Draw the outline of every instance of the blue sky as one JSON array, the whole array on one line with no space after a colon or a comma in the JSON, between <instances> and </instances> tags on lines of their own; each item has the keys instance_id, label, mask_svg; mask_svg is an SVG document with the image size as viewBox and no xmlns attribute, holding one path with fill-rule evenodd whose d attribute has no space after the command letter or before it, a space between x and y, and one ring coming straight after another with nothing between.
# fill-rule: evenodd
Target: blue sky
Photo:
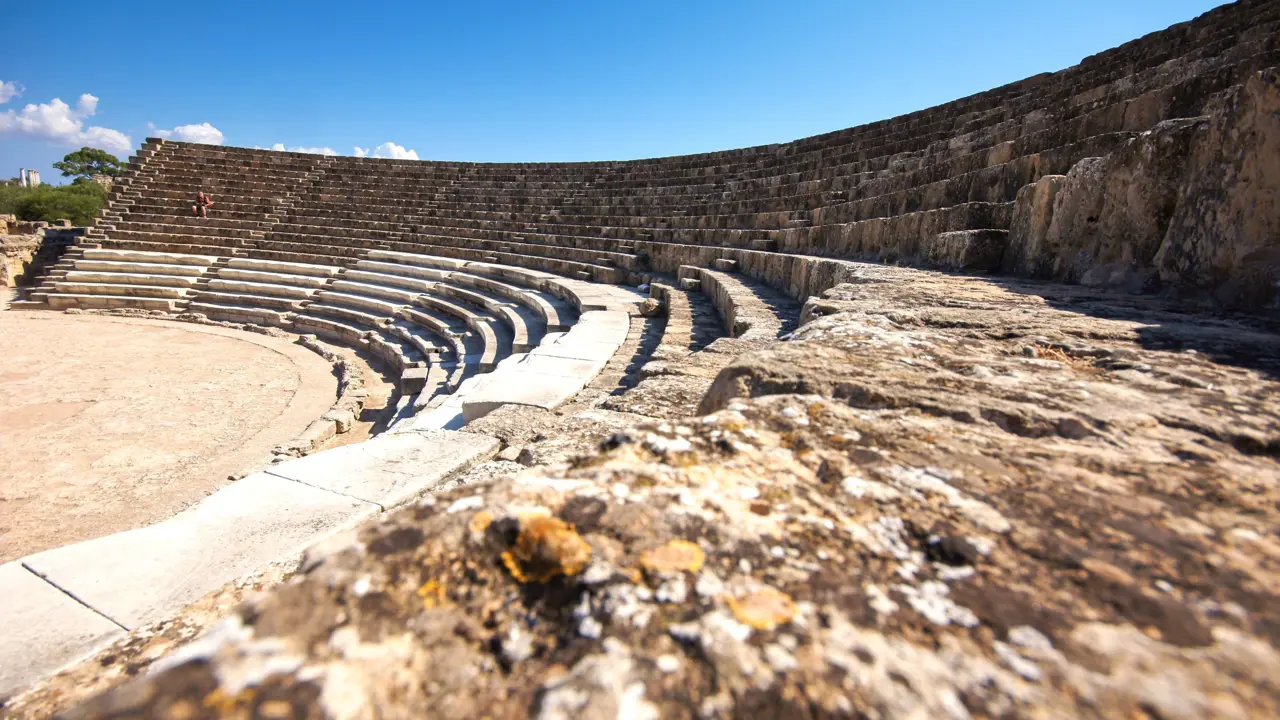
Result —
<instances>
[{"instance_id":1,"label":"blue sky","mask_svg":"<svg viewBox=\"0 0 1280 720\"><path fill-rule=\"evenodd\" d=\"M47 181L60 181L49 164L86 141L118 151L158 132L242 146L328 148L340 154L405 154L412 150L421 159L488 161L560 161L622 159L699 152L795 139L917 110L1045 71L1061 70L1086 56L1193 17L1221 3L1216 0L1076 0L1061 2L923 0L890 2L780 0L541 2L275 2L165 3L62 0L14 3L0 11L10 43L0 65L0 127L0 177L14 177L20 167L35 167Z\"/></svg>"}]
</instances>

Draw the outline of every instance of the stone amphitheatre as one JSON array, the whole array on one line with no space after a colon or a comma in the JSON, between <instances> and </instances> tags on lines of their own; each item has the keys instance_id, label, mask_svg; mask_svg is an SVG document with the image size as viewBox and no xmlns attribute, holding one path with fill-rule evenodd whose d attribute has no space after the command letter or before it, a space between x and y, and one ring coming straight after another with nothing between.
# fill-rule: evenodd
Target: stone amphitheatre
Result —
<instances>
[{"instance_id":1,"label":"stone amphitheatre","mask_svg":"<svg viewBox=\"0 0 1280 720\"><path fill-rule=\"evenodd\" d=\"M99 222L0 315L5 342L0 540L0 684L6 716L87 718L662 717L1278 717L1280 706L1280 2L1242 0L1050 73L893 119L772 146L627 162L483 164L334 157L148 140L131 160ZM191 217L196 188L214 196L209 218Z\"/></svg>"}]
</instances>

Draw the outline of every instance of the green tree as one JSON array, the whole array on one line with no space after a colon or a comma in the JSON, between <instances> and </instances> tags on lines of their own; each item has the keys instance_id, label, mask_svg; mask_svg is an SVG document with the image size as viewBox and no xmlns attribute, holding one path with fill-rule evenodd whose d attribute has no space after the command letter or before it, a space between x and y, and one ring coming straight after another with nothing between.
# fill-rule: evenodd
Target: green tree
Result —
<instances>
[{"instance_id":1,"label":"green tree","mask_svg":"<svg viewBox=\"0 0 1280 720\"><path fill-rule=\"evenodd\" d=\"M13 213L21 220L53 222L65 218L78 226L90 225L106 202L107 191L96 182L78 182L65 186L42 185L32 188L9 186L0 187L0 214Z\"/></svg>"},{"instance_id":2,"label":"green tree","mask_svg":"<svg viewBox=\"0 0 1280 720\"><path fill-rule=\"evenodd\" d=\"M53 163L53 167L61 171L64 177L75 177L88 179L95 174L102 174L112 176L118 176L123 170L120 160L114 156L102 150L83 146L81 149L68 154L61 161Z\"/></svg>"}]
</instances>

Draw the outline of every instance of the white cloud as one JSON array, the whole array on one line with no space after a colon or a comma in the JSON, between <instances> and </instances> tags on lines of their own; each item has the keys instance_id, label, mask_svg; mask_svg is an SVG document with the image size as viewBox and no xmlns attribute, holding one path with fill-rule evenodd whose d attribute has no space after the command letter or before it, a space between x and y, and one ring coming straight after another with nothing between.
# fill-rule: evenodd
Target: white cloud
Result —
<instances>
[{"instance_id":1,"label":"white cloud","mask_svg":"<svg viewBox=\"0 0 1280 720\"><path fill-rule=\"evenodd\" d=\"M339 154L330 147L303 147L297 146L288 148L282 143L275 143L269 149L273 151L285 151L303 153L316 154L328 156L335 156Z\"/></svg>"},{"instance_id":2,"label":"white cloud","mask_svg":"<svg viewBox=\"0 0 1280 720\"><path fill-rule=\"evenodd\" d=\"M88 93L81 95L74 109L56 97L48 103L26 105L21 111L11 110L0 113L0 134L16 134L32 136L68 146L90 146L118 153L127 153L134 147L131 138L119 131L98 126L85 126L85 121L96 113L98 98ZM2 83L0 93L20 92L20 88L14 83Z\"/></svg>"},{"instance_id":3,"label":"white cloud","mask_svg":"<svg viewBox=\"0 0 1280 720\"><path fill-rule=\"evenodd\" d=\"M407 150L402 146L398 145L393 142L387 142L373 148L363 148L356 146L353 153L355 157L364 157L419 160L419 158L415 150L411 149Z\"/></svg>"},{"instance_id":4,"label":"white cloud","mask_svg":"<svg viewBox=\"0 0 1280 720\"><path fill-rule=\"evenodd\" d=\"M24 90L23 86L14 81L0 81L0 104L6 103L10 100L21 95Z\"/></svg>"},{"instance_id":5,"label":"white cloud","mask_svg":"<svg viewBox=\"0 0 1280 720\"><path fill-rule=\"evenodd\" d=\"M224 142L224 134L209 123L205 122L200 124L192 124L174 127L170 130L156 129L154 125L148 125L156 137L178 141L203 144L220 145Z\"/></svg>"}]
</instances>

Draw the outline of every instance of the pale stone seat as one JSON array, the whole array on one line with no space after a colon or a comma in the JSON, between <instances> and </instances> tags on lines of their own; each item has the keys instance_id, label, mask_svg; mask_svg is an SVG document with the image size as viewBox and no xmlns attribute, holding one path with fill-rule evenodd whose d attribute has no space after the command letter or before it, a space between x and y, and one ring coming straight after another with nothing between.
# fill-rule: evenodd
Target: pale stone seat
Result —
<instances>
[{"instance_id":1,"label":"pale stone seat","mask_svg":"<svg viewBox=\"0 0 1280 720\"><path fill-rule=\"evenodd\" d=\"M525 288L499 281L493 278L459 272L451 275L450 282L461 286L483 290L519 303L534 311L541 320L547 332L561 332L567 330L571 325L574 313L570 307L562 301L540 290Z\"/></svg>"},{"instance_id":2,"label":"pale stone seat","mask_svg":"<svg viewBox=\"0 0 1280 720\"><path fill-rule=\"evenodd\" d=\"M419 307L403 308L398 313L399 317L410 320L442 336L449 337L459 337L464 336L471 332L467 325L462 320L439 311L427 307L417 306Z\"/></svg>"},{"instance_id":3,"label":"pale stone seat","mask_svg":"<svg viewBox=\"0 0 1280 720\"><path fill-rule=\"evenodd\" d=\"M300 334L313 333L322 336L335 338L350 346L360 347L366 334L374 329L372 327L342 318L316 315L310 307L305 312L295 315L293 319L293 329Z\"/></svg>"},{"instance_id":4,"label":"pale stone seat","mask_svg":"<svg viewBox=\"0 0 1280 720\"><path fill-rule=\"evenodd\" d=\"M104 284L111 283L116 284L177 287L193 287L197 282L197 276L181 276L158 274L104 272L72 270L60 279L67 282L91 283Z\"/></svg>"},{"instance_id":5,"label":"pale stone seat","mask_svg":"<svg viewBox=\"0 0 1280 720\"><path fill-rule=\"evenodd\" d=\"M56 309L112 309L121 308L151 310L158 310L168 312L177 312L187 301L162 298L109 295L76 294L50 293L46 300L50 307Z\"/></svg>"},{"instance_id":6,"label":"pale stone seat","mask_svg":"<svg viewBox=\"0 0 1280 720\"><path fill-rule=\"evenodd\" d=\"M627 270L575 260L543 255L534 255L519 253L511 253L474 249L463 246L457 246L415 243L415 245L433 256L455 259L461 262L485 262L539 270L550 273L559 273L570 274L585 280L608 283L621 283L626 281Z\"/></svg>"},{"instance_id":7,"label":"pale stone seat","mask_svg":"<svg viewBox=\"0 0 1280 720\"><path fill-rule=\"evenodd\" d=\"M488 372L492 370L503 351L494 327L496 320L491 316L474 312L461 303L452 302L436 296L423 295L416 300L415 305L422 308L430 309L450 315L463 321L481 342L480 356L477 364L481 372Z\"/></svg>"},{"instance_id":8,"label":"pale stone seat","mask_svg":"<svg viewBox=\"0 0 1280 720\"><path fill-rule=\"evenodd\" d=\"M316 289L324 287L330 283L330 278L288 274L279 272L250 270L231 268L221 268L217 270L216 278L224 280L252 282L282 286L291 286Z\"/></svg>"},{"instance_id":9,"label":"pale stone seat","mask_svg":"<svg viewBox=\"0 0 1280 720\"><path fill-rule=\"evenodd\" d=\"M537 315L536 320L517 309L507 307L497 308L505 303L493 303L491 298L483 302L474 303L485 307L496 314L501 314L511 327L518 346L528 345L528 325L531 320L558 329L567 329L566 308L554 297L546 298L537 290L520 288L491 279L439 267L420 266L410 262L425 262L452 268L457 263L435 263L436 259L402 253L387 253L376 251L370 255L396 258L399 262L361 261L357 263L358 270L348 271L344 277L399 285L431 293L436 287L434 281L486 291L507 297L534 310ZM467 270L473 269L475 262L462 266ZM413 273L413 278L403 277L403 273ZM523 331L517 328L522 324L526 326Z\"/></svg>"},{"instance_id":10,"label":"pale stone seat","mask_svg":"<svg viewBox=\"0 0 1280 720\"><path fill-rule=\"evenodd\" d=\"M357 310L372 316L392 317L402 307L411 303L408 302L392 302L376 297L348 292L339 292L332 290L323 290L315 296L316 305L332 305L345 307ZM418 296L414 295L410 297L410 302Z\"/></svg>"},{"instance_id":11,"label":"pale stone seat","mask_svg":"<svg viewBox=\"0 0 1280 720\"><path fill-rule=\"evenodd\" d=\"M413 291L381 284L375 282L359 281L348 279L351 275L351 271L347 271L341 280L336 280L331 286L335 291L381 298L403 305L411 304L414 298L424 291Z\"/></svg>"},{"instance_id":12,"label":"pale stone seat","mask_svg":"<svg viewBox=\"0 0 1280 720\"><path fill-rule=\"evenodd\" d=\"M452 356L452 360L442 357L441 363L450 369L448 387L454 390L466 376L479 369L479 363L483 355L483 340L462 322L443 313L429 308L405 308L400 311L399 315L403 320L424 328L445 341Z\"/></svg>"},{"instance_id":13,"label":"pale stone seat","mask_svg":"<svg viewBox=\"0 0 1280 720\"><path fill-rule=\"evenodd\" d=\"M412 345L430 360L439 361L452 355L452 344L448 339L421 325L407 320L397 320L387 327L388 331L396 335Z\"/></svg>"},{"instance_id":14,"label":"pale stone seat","mask_svg":"<svg viewBox=\"0 0 1280 720\"><path fill-rule=\"evenodd\" d=\"M202 275L207 271L205 266L154 263L130 261L79 259L74 263L74 269L78 271L109 273L125 273L130 274L180 276L194 278Z\"/></svg>"},{"instance_id":15,"label":"pale stone seat","mask_svg":"<svg viewBox=\"0 0 1280 720\"><path fill-rule=\"evenodd\" d=\"M306 299L312 297L319 291L315 288L311 288L260 282L214 278L209 281L208 286L210 290L229 293L242 293L260 296L270 296L297 299Z\"/></svg>"},{"instance_id":16,"label":"pale stone seat","mask_svg":"<svg viewBox=\"0 0 1280 720\"><path fill-rule=\"evenodd\" d=\"M447 273L456 271L505 281L533 290L545 292L578 308L582 307L582 299L578 297L575 291L577 284L558 275L534 269L477 261L464 261L451 258L394 251L374 250L367 253L370 260L357 262L358 269L392 273L413 274L424 279L444 281L450 277ZM551 313L547 313L548 326L565 324L551 322ZM560 312L553 314L559 319Z\"/></svg>"},{"instance_id":17,"label":"pale stone seat","mask_svg":"<svg viewBox=\"0 0 1280 720\"><path fill-rule=\"evenodd\" d=\"M465 261L452 258L384 250L373 250L368 253L369 260L450 271L461 270L469 264Z\"/></svg>"},{"instance_id":18,"label":"pale stone seat","mask_svg":"<svg viewBox=\"0 0 1280 720\"><path fill-rule=\"evenodd\" d=\"M372 263L368 261L360 261L357 265L357 269L349 269L344 273L343 278L350 281L392 286L419 293L429 292L435 283L446 278L448 274L442 271L431 271L440 273L439 277L427 278L412 277L376 268L383 263Z\"/></svg>"},{"instance_id":19,"label":"pale stone seat","mask_svg":"<svg viewBox=\"0 0 1280 720\"><path fill-rule=\"evenodd\" d=\"M66 281L54 282L55 291L60 294L101 295L122 296L145 298L158 298L181 299L189 297L191 291L187 288L167 286L155 286L134 284L70 282Z\"/></svg>"},{"instance_id":20,"label":"pale stone seat","mask_svg":"<svg viewBox=\"0 0 1280 720\"><path fill-rule=\"evenodd\" d=\"M341 320L351 323L376 328L390 323L391 318L385 315L366 312L343 305L313 304L305 308L308 315L321 315L329 318Z\"/></svg>"},{"instance_id":21,"label":"pale stone seat","mask_svg":"<svg viewBox=\"0 0 1280 720\"><path fill-rule=\"evenodd\" d=\"M285 274L310 276L322 278L329 278L341 274L341 269L333 266L264 260L252 258L232 258L227 261L227 267L238 270L269 272Z\"/></svg>"},{"instance_id":22,"label":"pale stone seat","mask_svg":"<svg viewBox=\"0 0 1280 720\"><path fill-rule=\"evenodd\" d=\"M399 337L393 334L387 335L380 331L367 334L365 338L369 345L370 351L393 367L397 372L402 373L407 369L427 366L427 361L421 352L411 344L400 341Z\"/></svg>"},{"instance_id":23,"label":"pale stone seat","mask_svg":"<svg viewBox=\"0 0 1280 720\"><path fill-rule=\"evenodd\" d=\"M244 292L227 292L215 290L201 291L197 299L203 304L210 304L269 309L288 312L301 310L307 304L305 299L293 298L276 295L263 295Z\"/></svg>"},{"instance_id":24,"label":"pale stone seat","mask_svg":"<svg viewBox=\"0 0 1280 720\"><path fill-rule=\"evenodd\" d=\"M492 297L483 293L463 288L447 283L439 283L435 290L438 294L459 300L474 306L482 307L490 314L502 320L511 334L511 352L526 352L533 347L545 332L545 325L529 310L510 303L499 301Z\"/></svg>"},{"instance_id":25,"label":"pale stone seat","mask_svg":"<svg viewBox=\"0 0 1280 720\"><path fill-rule=\"evenodd\" d=\"M156 252L110 249L95 249L91 248L84 250L83 256L86 260L143 263L152 263L164 265L184 265L204 267L212 265L219 259L215 256L210 256Z\"/></svg>"},{"instance_id":26,"label":"pale stone seat","mask_svg":"<svg viewBox=\"0 0 1280 720\"><path fill-rule=\"evenodd\" d=\"M406 369L425 366L427 362L424 353L386 326L391 319L375 317L345 308L334 306L310 305L292 317L292 330L301 334L310 333L337 340L346 345L357 348L364 347L388 364L398 373L403 373Z\"/></svg>"},{"instance_id":27,"label":"pale stone seat","mask_svg":"<svg viewBox=\"0 0 1280 720\"><path fill-rule=\"evenodd\" d=\"M290 318L290 313L267 308L248 305L214 303L195 299L188 306L188 312L204 314L211 319L278 327L288 325Z\"/></svg>"}]
</instances>

